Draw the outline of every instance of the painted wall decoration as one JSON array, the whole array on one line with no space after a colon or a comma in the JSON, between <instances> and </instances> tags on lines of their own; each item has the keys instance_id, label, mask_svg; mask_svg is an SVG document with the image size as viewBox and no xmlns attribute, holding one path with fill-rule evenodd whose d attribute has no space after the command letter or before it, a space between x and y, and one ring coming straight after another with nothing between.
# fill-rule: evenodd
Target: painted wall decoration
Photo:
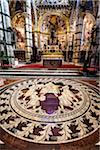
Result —
<instances>
[{"instance_id":1,"label":"painted wall decoration","mask_svg":"<svg viewBox=\"0 0 100 150\"><path fill-rule=\"evenodd\" d=\"M82 40L82 44L83 42L81 49L86 50L88 50L92 39L91 40L92 36L92 32L95 25L95 19L93 15L89 13L88 12L84 18L83 23L83 27Z\"/></svg>"},{"instance_id":2,"label":"painted wall decoration","mask_svg":"<svg viewBox=\"0 0 100 150\"><path fill-rule=\"evenodd\" d=\"M84 19L85 30L84 31L84 37L86 40L90 40L91 39L91 35L92 29L94 24L92 19L90 17L86 16Z\"/></svg>"},{"instance_id":3,"label":"painted wall decoration","mask_svg":"<svg viewBox=\"0 0 100 150\"><path fill-rule=\"evenodd\" d=\"M62 32L66 31L66 25L65 21L61 16L53 15L48 15L50 16L46 16L43 21L41 28L42 31L50 31L51 28L53 28L57 31L55 32L59 32L64 31Z\"/></svg>"},{"instance_id":4,"label":"painted wall decoration","mask_svg":"<svg viewBox=\"0 0 100 150\"><path fill-rule=\"evenodd\" d=\"M25 22L24 17L22 14L23 13L17 13L12 19L12 26L16 34L16 49L21 49L21 50L25 49L25 30L24 26Z\"/></svg>"},{"instance_id":5,"label":"painted wall decoration","mask_svg":"<svg viewBox=\"0 0 100 150\"><path fill-rule=\"evenodd\" d=\"M41 37L41 41L42 43L41 44L43 48L43 45L49 43L46 41L52 39L50 38L54 39L56 38L57 41L58 39L58 43L61 44L66 41L66 35L67 29L66 22L62 16L54 15L48 15L45 17L44 18L40 27L40 32L44 35L42 36Z\"/></svg>"},{"instance_id":6,"label":"painted wall decoration","mask_svg":"<svg viewBox=\"0 0 100 150\"><path fill-rule=\"evenodd\" d=\"M24 5L24 1L20 0L10 0L9 3L9 7L11 16L13 17L14 14L19 11L22 12L24 11L24 7L23 7Z\"/></svg>"}]
</instances>

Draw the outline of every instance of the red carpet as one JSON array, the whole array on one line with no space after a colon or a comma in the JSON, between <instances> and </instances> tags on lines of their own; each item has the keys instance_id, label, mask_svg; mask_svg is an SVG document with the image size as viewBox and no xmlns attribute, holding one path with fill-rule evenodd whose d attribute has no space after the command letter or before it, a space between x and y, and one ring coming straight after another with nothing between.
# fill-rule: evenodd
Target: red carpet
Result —
<instances>
[{"instance_id":1,"label":"red carpet","mask_svg":"<svg viewBox=\"0 0 100 150\"><path fill-rule=\"evenodd\" d=\"M38 69L38 68L47 68L47 67L45 67L42 64L26 64L27 65L20 66L16 68L33 68L33 69L35 68ZM64 64L61 67L58 67L58 68L70 69L71 68L73 69L73 68L76 68L77 69L77 68L81 68L83 66L75 65L75 64ZM48 67L49 68L49 67ZM50 69L51 69L51 68Z\"/></svg>"},{"instance_id":2,"label":"red carpet","mask_svg":"<svg viewBox=\"0 0 100 150\"><path fill-rule=\"evenodd\" d=\"M16 67L19 68L38 68L36 69L41 68L46 68L41 64L27 64L22 66Z\"/></svg>"}]
</instances>

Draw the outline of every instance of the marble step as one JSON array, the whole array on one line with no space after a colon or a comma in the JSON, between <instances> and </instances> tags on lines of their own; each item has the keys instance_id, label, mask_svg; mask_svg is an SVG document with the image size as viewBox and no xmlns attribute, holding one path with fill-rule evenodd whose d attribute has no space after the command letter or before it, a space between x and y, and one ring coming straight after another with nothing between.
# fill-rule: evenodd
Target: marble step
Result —
<instances>
[{"instance_id":1,"label":"marble step","mask_svg":"<svg viewBox=\"0 0 100 150\"><path fill-rule=\"evenodd\" d=\"M81 74L77 71L79 70L0 70L0 76L30 76L28 77L37 76L81 76Z\"/></svg>"}]
</instances>

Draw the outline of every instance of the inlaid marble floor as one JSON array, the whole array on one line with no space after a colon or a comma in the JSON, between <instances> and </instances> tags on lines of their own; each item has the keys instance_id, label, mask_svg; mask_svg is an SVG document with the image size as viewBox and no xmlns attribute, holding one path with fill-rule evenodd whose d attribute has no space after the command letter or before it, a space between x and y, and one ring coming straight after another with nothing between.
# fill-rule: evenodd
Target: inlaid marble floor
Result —
<instances>
[{"instance_id":1,"label":"inlaid marble floor","mask_svg":"<svg viewBox=\"0 0 100 150\"><path fill-rule=\"evenodd\" d=\"M23 141L27 143L52 144L60 144L78 141L88 137L94 134L98 130L99 122L99 107L100 109L99 100L99 92L97 87L78 79L68 79L61 77L49 77L43 78L39 78L25 79L26 80L17 81L7 86L1 88L0 103L0 116L1 132L7 134L6 136L8 137L10 136L16 140L14 141ZM5 140L5 135L2 135L2 139Z\"/></svg>"}]
</instances>

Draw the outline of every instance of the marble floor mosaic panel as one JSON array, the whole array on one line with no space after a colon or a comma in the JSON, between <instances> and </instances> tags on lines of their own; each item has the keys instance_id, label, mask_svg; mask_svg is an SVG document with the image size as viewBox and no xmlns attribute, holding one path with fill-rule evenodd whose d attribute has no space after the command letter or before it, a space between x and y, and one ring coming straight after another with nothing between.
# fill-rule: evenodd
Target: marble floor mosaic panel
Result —
<instances>
[{"instance_id":1,"label":"marble floor mosaic panel","mask_svg":"<svg viewBox=\"0 0 100 150\"><path fill-rule=\"evenodd\" d=\"M14 136L15 138L24 140L30 142L46 144L51 144L66 143L76 141L88 136L94 133L98 129L99 123L99 107L100 109L99 100L99 93L98 88L80 80L69 79L61 78L55 78L51 77L49 78L34 78L15 82L1 89L0 98L0 120L1 128L10 135Z\"/></svg>"}]
</instances>

